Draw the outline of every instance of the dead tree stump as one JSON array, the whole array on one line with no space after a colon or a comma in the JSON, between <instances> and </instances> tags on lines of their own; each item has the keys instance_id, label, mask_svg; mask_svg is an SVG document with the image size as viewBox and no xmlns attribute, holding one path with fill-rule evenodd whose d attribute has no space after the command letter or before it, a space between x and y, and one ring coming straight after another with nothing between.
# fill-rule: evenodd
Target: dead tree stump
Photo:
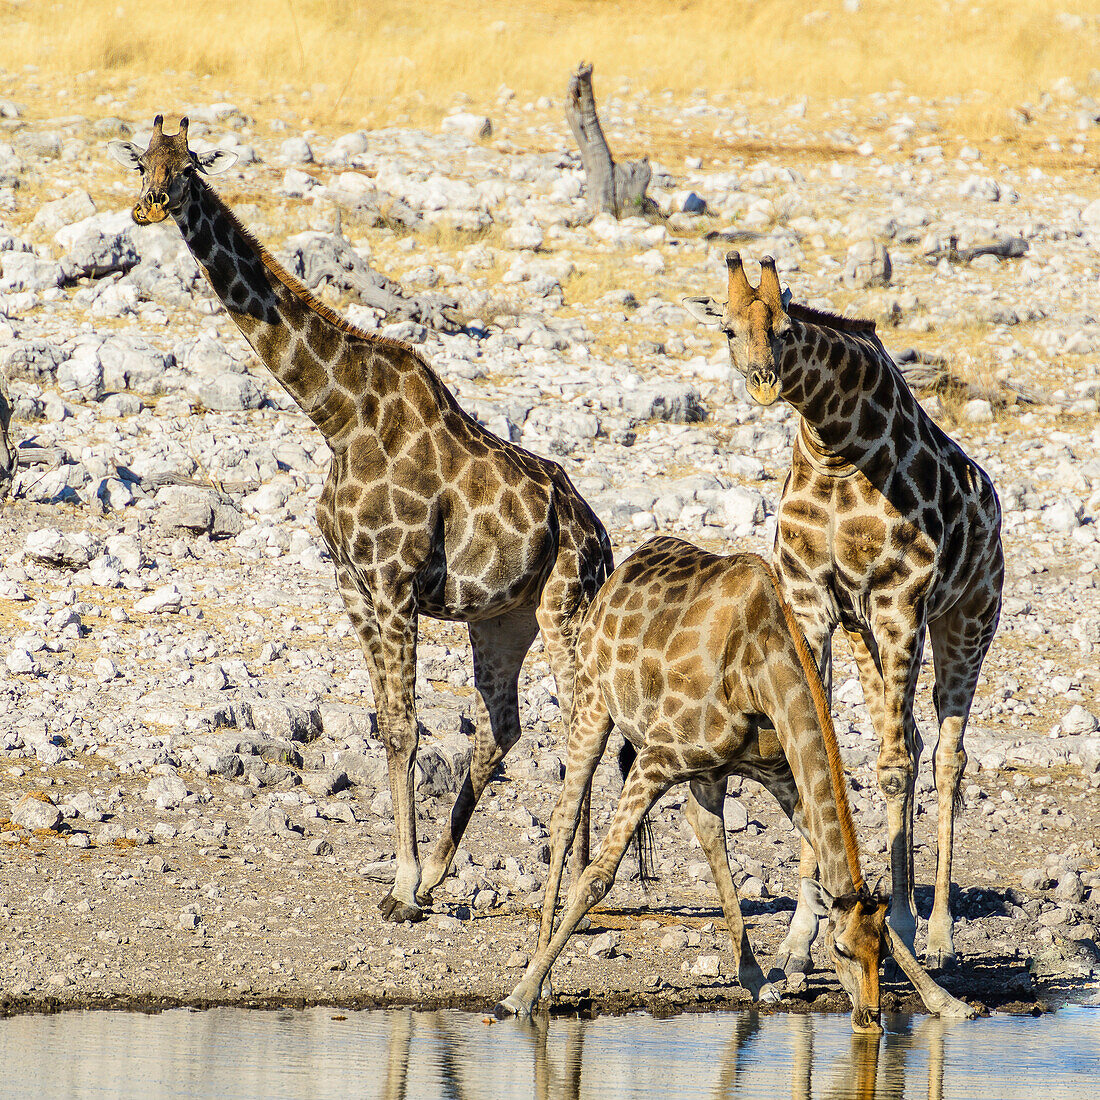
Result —
<instances>
[{"instance_id":1,"label":"dead tree stump","mask_svg":"<svg viewBox=\"0 0 1100 1100\"><path fill-rule=\"evenodd\" d=\"M4 374L0 370L0 501L7 496L17 470L18 458L16 450L11 444L9 437L9 430L12 413L12 407L8 398Z\"/></svg>"},{"instance_id":2,"label":"dead tree stump","mask_svg":"<svg viewBox=\"0 0 1100 1100\"><path fill-rule=\"evenodd\" d=\"M592 86L592 65L582 62L571 76L567 91L565 110L566 118L579 148L586 179L586 195L589 208L595 213L608 213L617 218L634 215L648 216L658 213L656 204L645 193L652 175L648 159L615 164L599 121Z\"/></svg>"}]
</instances>

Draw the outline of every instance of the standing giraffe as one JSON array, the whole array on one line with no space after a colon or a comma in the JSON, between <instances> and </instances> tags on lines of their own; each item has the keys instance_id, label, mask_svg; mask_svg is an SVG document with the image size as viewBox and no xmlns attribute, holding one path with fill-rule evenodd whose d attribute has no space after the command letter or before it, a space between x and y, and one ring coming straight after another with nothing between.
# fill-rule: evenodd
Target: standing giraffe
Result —
<instances>
[{"instance_id":1,"label":"standing giraffe","mask_svg":"<svg viewBox=\"0 0 1100 1100\"><path fill-rule=\"evenodd\" d=\"M201 177L230 167L236 154L219 150L199 154L188 149L186 117L175 136L164 135L158 114L147 150L121 141L108 146L116 160L142 174L142 190L131 214L140 225L172 218L234 322L268 368L323 434L333 455L316 516L334 561L337 583L365 654L375 700L380 738L385 745L395 821L396 876L393 889L379 904L387 921L419 920L432 889L442 879L491 772L520 737L517 685L520 666L540 627L557 685L562 718L568 723L572 695L574 638L580 617L611 566L611 550L605 531L560 466L495 437L466 414L421 356L404 343L359 331L316 299L253 238ZM444 832L421 874L416 838L414 768L418 739L414 693L418 615L467 622L473 651L477 717L472 759ZM578 865L586 861L587 832L578 846Z\"/></svg>"},{"instance_id":2,"label":"standing giraffe","mask_svg":"<svg viewBox=\"0 0 1100 1100\"><path fill-rule=\"evenodd\" d=\"M748 941L726 851L723 809L728 776L736 773L764 784L819 856L821 882L805 879L802 890L819 916L828 916L837 975L853 1001L852 1026L856 1031L879 1032L879 957L891 951L932 1012L970 1016L974 1011L932 982L885 924L887 901L872 896L864 884L842 765L824 691L814 661L768 563L753 554L718 556L668 536L652 539L615 570L589 608L578 634L574 708L569 734L566 777L551 821L552 855L536 955L515 991L496 1008L499 1014L529 1015L551 966L584 914L607 894L628 843L653 803L676 782L689 782L686 816L708 859L731 936L740 984L754 997L772 996ZM601 849L579 880L556 933L553 922L566 850L578 823L583 799L614 725L638 751Z\"/></svg>"},{"instance_id":3,"label":"standing giraffe","mask_svg":"<svg viewBox=\"0 0 1100 1100\"><path fill-rule=\"evenodd\" d=\"M774 559L781 586L830 685L832 631L841 625L851 642L867 705L881 742L876 774L886 801L893 902L889 924L913 950L916 926L913 892L913 826L915 777L922 746L912 710L927 627L932 639L939 736L932 760L938 799L938 855L934 904L928 926L927 960L936 967L954 966L950 893L955 806L966 761L963 737L979 674L998 622L1004 571L999 503L989 476L925 413L878 338L872 321L851 320L784 301L773 258L764 258L759 289L750 287L738 252L728 253L728 301L724 308L707 297L686 299L688 310L705 324L720 326L727 338L732 365L746 376L749 397L766 406L781 396L800 414L800 426L779 507ZM789 972L808 969L817 920L802 895L781 954ZM808 871L814 853L803 845L804 866Z\"/></svg>"}]
</instances>

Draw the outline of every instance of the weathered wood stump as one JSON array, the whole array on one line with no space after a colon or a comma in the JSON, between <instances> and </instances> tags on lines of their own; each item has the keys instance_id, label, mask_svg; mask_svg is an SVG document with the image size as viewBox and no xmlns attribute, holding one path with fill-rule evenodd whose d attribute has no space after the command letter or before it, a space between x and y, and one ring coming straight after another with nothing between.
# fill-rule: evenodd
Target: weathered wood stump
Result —
<instances>
[{"instance_id":1,"label":"weathered wood stump","mask_svg":"<svg viewBox=\"0 0 1100 1100\"><path fill-rule=\"evenodd\" d=\"M18 464L17 454L9 439L9 430L12 413L12 407L8 397L5 378L0 370L0 501L8 495Z\"/></svg>"},{"instance_id":2,"label":"weathered wood stump","mask_svg":"<svg viewBox=\"0 0 1100 1100\"><path fill-rule=\"evenodd\" d=\"M566 119L578 145L586 178L586 195L588 204L593 213L608 213L617 218L634 215L650 216L659 212L657 206L645 193L652 175L648 159L615 164L600 124L592 88L592 65L582 62L570 77L565 104Z\"/></svg>"}]
</instances>

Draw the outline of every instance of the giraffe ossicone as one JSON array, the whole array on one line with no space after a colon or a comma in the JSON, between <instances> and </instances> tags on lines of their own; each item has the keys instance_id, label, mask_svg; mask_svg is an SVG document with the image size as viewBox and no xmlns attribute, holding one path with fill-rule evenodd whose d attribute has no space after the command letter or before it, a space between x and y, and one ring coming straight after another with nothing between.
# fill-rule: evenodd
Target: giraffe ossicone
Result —
<instances>
[{"instance_id":1,"label":"giraffe ossicone","mask_svg":"<svg viewBox=\"0 0 1100 1100\"><path fill-rule=\"evenodd\" d=\"M755 998L775 999L779 991L767 982L748 941L728 860L723 811L728 776L738 774L763 783L817 853L821 881L802 879L799 896L819 917L828 917L836 971L853 1004L852 1024L855 1031L880 1032L879 968L881 955L893 953L932 1012L967 1017L975 1012L935 984L903 950L893 952L886 921L887 902L866 890L836 739L816 666L769 565L756 555L717 556L669 536L647 542L613 572L590 606L580 630L566 776L551 822L552 856L535 956L513 993L497 1006L498 1015L530 1015L553 963L584 914L608 892L629 841L656 800L675 783L689 783L686 815L707 857L730 932L739 982ZM638 750L603 844L575 888L556 931L553 922L565 855L580 815L581 801L615 726Z\"/></svg>"},{"instance_id":2,"label":"giraffe ossicone","mask_svg":"<svg viewBox=\"0 0 1100 1100\"><path fill-rule=\"evenodd\" d=\"M962 742L980 670L998 624L1004 570L999 503L991 479L925 412L878 338L873 322L833 315L782 298L773 260L762 260L760 287L749 285L738 253L728 253L729 291L724 305L706 297L685 300L686 309L704 324L720 327L727 339L732 365L745 376L750 397L761 393L753 378L774 378L775 390L799 413L799 429L779 507L773 561L783 589L829 686L831 680L831 634L841 625L851 642L865 697L879 739L878 782L885 797L892 882L891 927L912 952L916 929L913 874L913 825L916 770L923 745L912 713L926 630L932 643L939 738L932 758L938 802L938 852L934 903L928 926L927 960L940 968L954 965L950 895L956 804L967 757ZM800 902L784 945L789 968L808 968L817 918ZM804 871L812 870L813 851L804 846Z\"/></svg>"},{"instance_id":3,"label":"giraffe ossicone","mask_svg":"<svg viewBox=\"0 0 1100 1100\"><path fill-rule=\"evenodd\" d=\"M112 141L111 156L143 177L133 216L141 224L172 218L232 319L256 353L323 435L333 456L317 509L318 525L334 561L337 583L363 649L370 676L394 809L396 868L394 887L379 906L390 921L416 920L450 864L476 803L495 768L519 738L518 677L522 662L540 628L567 724L572 696L574 638L580 618L611 566L611 550L605 531L560 465L495 437L465 413L422 356L406 343L359 330L319 301L258 243L203 178L231 166L236 155L220 149L197 153L189 148L186 118L175 135L166 135L158 114L147 149ZM476 721L471 760L446 826L423 870L419 861L414 803L417 730L414 690L418 616L467 622L473 650ZM575 869L587 861L587 827L575 852Z\"/></svg>"}]
</instances>

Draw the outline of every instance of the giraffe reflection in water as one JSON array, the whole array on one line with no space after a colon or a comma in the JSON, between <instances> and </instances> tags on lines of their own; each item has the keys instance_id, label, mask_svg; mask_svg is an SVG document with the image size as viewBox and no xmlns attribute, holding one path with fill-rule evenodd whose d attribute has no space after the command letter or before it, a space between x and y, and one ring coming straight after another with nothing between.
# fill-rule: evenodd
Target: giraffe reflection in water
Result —
<instances>
[{"instance_id":1,"label":"giraffe reflection in water","mask_svg":"<svg viewBox=\"0 0 1100 1100\"><path fill-rule=\"evenodd\" d=\"M526 1042L527 1056L510 1052L511 1090L482 1057L478 1035L463 1029L457 1013L391 1011L387 1072L383 1100L405 1100L420 1094L409 1079L414 1034L429 1063L415 1067L420 1088L428 1077L440 1094L455 1100L500 1100L512 1096L533 1096L540 1100L574 1100L605 1095L640 1096L671 1087L672 1064L662 1065L661 1023L650 1019L647 1042L637 1045L636 1036L623 1034L617 1044L604 1033L590 1047L590 1064L585 1064L585 1037L610 1022L541 1016L513 1025ZM887 1034L852 1033L844 1054L828 1040L815 1049L815 1034L822 1030L823 1019L810 1015L765 1016L749 1011L738 1014L715 1066L713 1082L701 1070L688 1082L693 1094L715 1100L790 1095L793 1100L888 1100L919 1095L936 1100L944 1098L945 1038L954 1021L939 1017L897 1017ZM621 1064L635 1066L633 1078L615 1077L613 1047L621 1046ZM682 1037L669 1040L675 1046L682 1046ZM638 1062L639 1050L650 1060Z\"/></svg>"}]
</instances>

